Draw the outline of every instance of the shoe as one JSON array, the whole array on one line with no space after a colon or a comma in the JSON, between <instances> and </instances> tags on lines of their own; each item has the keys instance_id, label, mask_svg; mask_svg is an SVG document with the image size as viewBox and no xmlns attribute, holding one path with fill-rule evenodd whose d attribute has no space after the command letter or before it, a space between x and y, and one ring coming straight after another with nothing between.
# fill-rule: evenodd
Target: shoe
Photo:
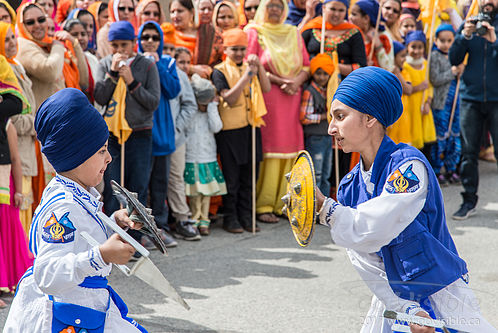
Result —
<instances>
[{"instance_id":1,"label":"shoe","mask_svg":"<svg viewBox=\"0 0 498 333\"><path fill-rule=\"evenodd\" d=\"M159 229L159 234L164 243L167 249L168 248L172 248L177 246L178 244L171 235L166 232L165 230L161 229Z\"/></svg>"},{"instance_id":2,"label":"shoe","mask_svg":"<svg viewBox=\"0 0 498 333\"><path fill-rule=\"evenodd\" d=\"M188 220L186 221L180 221L176 223L176 229L174 234L172 235L176 238L183 239L189 241L196 241L201 239L201 237L198 231L194 226L194 225L196 221Z\"/></svg>"},{"instance_id":3,"label":"shoe","mask_svg":"<svg viewBox=\"0 0 498 333\"><path fill-rule=\"evenodd\" d=\"M441 188L442 187L448 186L448 184L449 184L447 179L446 178L443 174L438 174L437 176L438 182Z\"/></svg>"},{"instance_id":4,"label":"shoe","mask_svg":"<svg viewBox=\"0 0 498 333\"><path fill-rule=\"evenodd\" d=\"M240 224L237 220L234 220L230 221L224 221L223 225L223 229L228 232L233 233L243 233L244 230Z\"/></svg>"},{"instance_id":5,"label":"shoe","mask_svg":"<svg viewBox=\"0 0 498 333\"><path fill-rule=\"evenodd\" d=\"M449 183L452 184L459 184L461 183L461 179L457 173L453 172L452 173L447 175Z\"/></svg>"},{"instance_id":6,"label":"shoe","mask_svg":"<svg viewBox=\"0 0 498 333\"><path fill-rule=\"evenodd\" d=\"M157 249L155 245L152 241L148 236L142 235L141 240L140 238L140 243L145 249L150 250L155 250Z\"/></svg>"},{"instance_id":7,"label":"shoe","mask_svg":"<svg viewBox=\"0 0 498 333\"><path fill-rule=\"evenodd\" d=\"M250 215L248 216L246 216L240 217L240 223L244 230L245 230L248 232L252 232L252 220ZM256 232L260 232L261 230L257 223L256 222L255 231Z\"/></svg>"},{"instance_id":8,"label":"shoe","mask_svg":"<svg viewBox=\"0 0 498 333\"><path fill-rule=\"evenodd\" d=\"M459 210L452 215L452 219L457 220L465 220L476 213L475 206L475 205L469 202L463 202L463 204L461 205Z\"/></svg>"},{"instance_id":9,"label":"shoe","mask_svg":"<svg viewBox=\"0 0 498 333\"><path fill-rule=\"evenodd\" d=\"M199 223L198 229L201 236L208 236L210 233L209 224L210 226L210 221L205 220L201 220Z\"/></svg>"}]
</instances>

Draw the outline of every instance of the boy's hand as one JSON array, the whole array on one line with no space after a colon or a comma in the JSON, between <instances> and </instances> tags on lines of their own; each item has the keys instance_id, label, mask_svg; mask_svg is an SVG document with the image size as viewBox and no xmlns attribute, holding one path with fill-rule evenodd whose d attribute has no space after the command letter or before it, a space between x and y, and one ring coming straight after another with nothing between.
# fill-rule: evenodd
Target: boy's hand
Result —
<instances>
[{"instance_id":1,"label":"boy's hand","mask_svg":"<svg viewBox=\"0 0 498 333\"><path fill-rule=\"evenodd\" d=\"M127 243L117 234L113 234L107 241L102 244L99 248L102 258L106 264L114 263L115 264L126 264L130 260L131 256L135 253L135 249L131 245Z\"/></svg>"},{"instance_id":2,"label":"boy's hand","mask_svg":"<svg viewBox=\"0 0 498 333\"><path fill-rule=\"evenodd\" d=\"M426 115L430 113L431 109L430 107L430 103L427 101L426 101L423 106L421 111L422 115Z\"/></svg>"},{"instance_id":3,"label":"boy's hand","mask_svg":"<svg viewBox=\"0 0 498 333\"><path fill-rule=\"evenodd\" d=\"M254 54L250 54L247 59L247 62L249 66L252 66L259 67L260 62L258 57Z\"/></svg>"},{"instance_id":4,"label":"boy's hand","mask_svg":"<svg viewBox=\"0 0 498 333\"><path fill-rule=\"evenodd\" d=\"M119 71L119 65L121 61L126 61L127 59L128 58L124 55L119 53L115 53L112 57L111 68L112 71Z\"/></svg>"},{"instance_id":5,"label":"boy's hand","mask_svg":"<svg viewBox=\"0 0 498 333\"><path fill-rule=\"evenodd\" d=\"M436 328L424 326L421 326L417 324L410 324L410 329L412 333L434 333ZM422 317L430 319L432 319L427 313L423 311L419 311L416 315Z\"/></svg>"},{"instance_id":6,"label":"boy's hand","mask_svg":"<svg viewBox=\"0 0 498 333\"><path fill-rule=\"evenodd\" d=\"M143 55L146 57L150 57L154 59L155 62L158 62L159 61L159 57L157 53L158 52L145 52Z\"/></svg>"},{"instance_id":7,"label":"boy's hand","mask_svg":"<svg viewBox=\"0 0 498 333\"><path fill-rule=\"evenodd\" d=\"M128 227L137 230L141 229L143 226L143 224L134 222L129 218L126 207L124 208L114 212L114 218L116 222L120 227L124 229Z\"/></svg>"},{"instance_id":8,"label":"boy's hand","mask_svg":"<svg viewBox=\"0 0 498 333\"><path fill-rule=\"evenodd\" d=\"M132 74L130 66L124 65L119 68L119 76L122 77L127 85L131 84L134 80L134 78Z\"/></svg>"}]
</instances>

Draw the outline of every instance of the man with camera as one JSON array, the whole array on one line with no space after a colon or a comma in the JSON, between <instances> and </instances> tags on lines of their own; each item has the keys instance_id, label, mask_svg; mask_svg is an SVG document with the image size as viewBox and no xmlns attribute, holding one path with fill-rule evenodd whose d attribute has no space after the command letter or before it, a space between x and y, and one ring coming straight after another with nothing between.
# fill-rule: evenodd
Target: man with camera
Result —
<instances>
[{"instance_id":1,"label":"man with camera","mask_svg":"<svg viewBox=\"0 0 498 333\"><path fill-rule=\"evenodd\" d=\"M474 214L478 198L477 194L478 184L478 156L484 127L487 123L492 136L496 156L498 152L498 84L496 84L498 75L498 44L495 30L498 26L498 18L495 14L498 8L498 0L481 0L479 15L468 18L460 28L451 47L449 54L450 61L453 66L461 65L468 53L468 62L461 78L461 86L460 93L461 101L460 116L462 147L461 178L464 189L462 193L463 202L459 210L451 216L456 220L464 220Z\"/></svg>"}]
</instances>

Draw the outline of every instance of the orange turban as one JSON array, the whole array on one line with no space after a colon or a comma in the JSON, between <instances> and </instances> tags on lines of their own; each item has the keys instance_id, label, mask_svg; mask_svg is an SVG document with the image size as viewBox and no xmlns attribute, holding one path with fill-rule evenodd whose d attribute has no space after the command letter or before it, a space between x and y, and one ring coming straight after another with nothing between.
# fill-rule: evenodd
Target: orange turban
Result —
<instances>
[{"instance_id":1,"label":"orange turban","mask_svg":"<svg viewBox=\"0 0 498 333\"><path fill-rule=\"evenodd\" d=\"M239 28L235 28L224 31L222 36L223 38L223 46L225 47L236 46L248 46L248 40L247 36L245 32Z\"/></svg>"},{"instance_id":2,"label":"orange turban","mask_svg":"<svg viewBox=\"0 0 498 333\"><path fill-rule=\"evenodd\" d=\"M164 43L165 44L171 44L176 45L176 38L174 26L170 23L164 23L160 25L163 32L164 38L163 37Z\"/></svg>"},{"instance_id":3,"label":"orange turban","mask_svg":"<svg viewBox=\"0 0 498 333\"><path fill-rule=\"evenodd\" d=\"M330 75L333 73L335 68L334 65L332 58L328 55L324 53L320 53L312 59L311 58L310 66L310 70L312 75L320 68Z\"/></svg>"}]
</instances>

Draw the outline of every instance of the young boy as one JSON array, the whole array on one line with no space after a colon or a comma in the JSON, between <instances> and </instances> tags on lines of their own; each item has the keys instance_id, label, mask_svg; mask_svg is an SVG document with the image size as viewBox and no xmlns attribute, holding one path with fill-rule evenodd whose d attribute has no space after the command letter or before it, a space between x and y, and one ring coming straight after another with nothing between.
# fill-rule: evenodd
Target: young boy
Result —
<instances>
[{"instance_id":1,"label":"young boy","mask_svg":"<svg viewBox=\"0 0 498 333\"><path fill-rule=\"evenodd\" d=\"M434 95L432 103L432 108L436 130L437 138L437 142L432 149L432 159L431 163L438 178L440 185L454 184L461 182L456 170L460 157L461 149L459 115L459 100L457 97L451 128L449 123L452 111L454 99L456 91L456 78L459 72L462 67L451 66L448 56L449 50L454 40L455 32L450 24L442 24L436 30L436 37L435 42L436 48L432 51L430 67L430 81L434 89ZM442 173L443 164L446 174Z\"/></svg>"},{"instance_id":2,"label":"young boy","mask_svg":"<svg viewBox=\"0 0 498 333\"><path fill-rule=\"evenodd\" d=\"M330 187L329 178L332 167L332 141L327 132L328 128L327 115L327 85L330 77L334 70L334 65L332 59L327 54L319 54L311 60L310 67L312 78L310 83L304 88L301 101L300 120L303 125L305 144L305 148L310 154L312 158L315 170L316 183L319 189L324 193L330 193Z\"/></svg>"},{"instance_id":3,"label":"young boy","mask_svg":"<svg viewBox=\"0 0 498 333\"><path fill-rule=\"evenodd\" d=\"M106 282L111 270L111 264L126 264L135 251L132 246L122 241L118 234L113 234L98 217L96 213L102 210L98 192L94 187L101 182L111 157L107 149L109 133L106 123L84 94L76 89L68 88L55 93L42 104L36 114L35 127L43 152L57 173L44 191L41 202L36 210L30 232L30 248L36 260L20 280L3 332L114 332L147 332L127 315L126 305ZM112 217L119 226L136 228L123 209L114 213ZM81 236L85 231L102 245L93 247Z\"/></svg>"},{"instance_id":4,"label":"young boy","mask_svg":"<svg viewBox=\"0 0 498 333\"><path fill-rule=\"evenodd\" d=\"M94 98L101 105L107 106L105 117L111 117L113 112L119 107L113 97L119 79L123 78L126 85L125 110L125 118L132 132L125 144L125 174L124 184L129 190L138 194L138 200L146 206L152 151L152 132L154 111L158 108L161 94L159 77L157 68L154 63L140 54L134 52L136 41L134 28L128 21L118 21L111 24L108 35L113 54L103 58L100 62L96 80ZM118 201L113 197L110 179L120 182L121 146L115 136L111 135L109 139L109 152L113 159L105 174L104 204L106 212L112 212L119 207Z\"/></svg>"},{"instance_id":5,"label":"young boy","mask_svg":"<svg viewBox=\"0 0 498 333\"><path fill-rule=\"evenodd\" d=\"M341 181L337 195L337 202L330 198L325 198L317 188L317 207L321 224L329 226L331 235L335 244L346 248L353 265L374 295L369 312L365 319L361 332L382 333L392 332L390 322L382 316L385 309L424 317L444 320L450 328L471 332L497 332L483 317L476 306L477 300L467 284L468 273L465 261L460 258L446 224L443 198L434 173L428 161L420 151L405 144L396 144L386 135L385 128L391 125L400 117L403 110L401 99L402 87L395 75L375 66L357 69L341 82L334 96L330 111L332 119L329 128L329 134L334 136L344 152L361 152L361 161ZM433 328L411 324L411 332L434 332Z\"/></svg>"},{"instance_id":6,"label":"young boy","mask_svg":"<svg viewBox=\"0 0 498 333\"><path fill-rule=\"evenodd\" d=\"M223 128L216 136L217 148L219 153L228 193L223 198L224 216L223 229L234 234L252 230L252 190L251 174L259 170L252 170L252 150L251 129L253 114L265 109L262 93L267 92L272 88L264 68L255 55L250 55L245 62L244 60L248 43L246 34L240 29L236 28L228 30L223 33L224 49L226 60L220 64L216 65L212 75L212 81L222 99L219 104L218 108L223 124ZM256 124L256 166L262 159L261 134L259 128L261 122ZM260 230L256 226L256 231Z\"/></svg>"},{"instance_id":7,"label":"young boy","mask_svg":"<svg viewBox=\"0 0 498 333\"><path fill-rule=\"evenodd\" d=\"M141 26L139 30L138 45L138 51L153 61L156 65L160 76L161 92L159 107L154 113L154 118L152 132L152 164L149 184L150 204L154 218L166 247L174 247L178 243L165 231L169 231L168 221L168 211L166 203L171 154L175 151L175 130L174 123L169 102L179 94L181 88L179 79L177 73L175 61L172 57L163 53L163 33L159 25L153 21L148 21ZM142 237L142 245L149 247L155 247L153 243L145 237Z\"/></svg>"}]
</instances>

